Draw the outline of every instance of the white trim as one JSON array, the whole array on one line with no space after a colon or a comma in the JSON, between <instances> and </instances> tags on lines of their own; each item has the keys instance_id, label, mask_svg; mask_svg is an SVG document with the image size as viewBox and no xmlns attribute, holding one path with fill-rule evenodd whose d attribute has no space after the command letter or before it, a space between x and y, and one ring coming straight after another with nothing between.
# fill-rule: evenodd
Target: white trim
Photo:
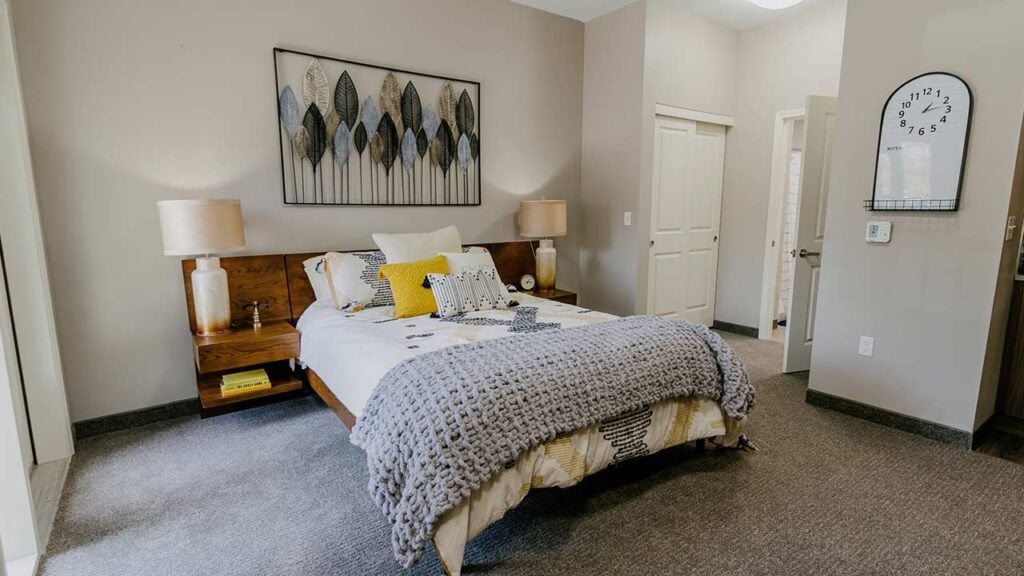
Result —
<instances>
[{"instance_id":1,"label":"white trim","mask_svg":"<svg viewBox=\"0 0 1024 576\"><path fill-rule=\"evenodd\" d=\"M655 114L658 116L664 116L705 123L721 125L731 127L735 126L735 121L733 117L693 110L683 108L665 104L655 104Z\"/></svg>"},{"instance_id":2,"label":"white trim","mask_svg":"<svg viewBox=\"0 0 1024 576\"><path fill-rule=\"evenodd\" d=\"M786 177L787 146L791 140L791 136L787 131L787 123L802 118L807 114L804 108L779 111L775 117L770 186L764 249L764 257L759 326L759 339L771 340L773 329L772 312L775 306L778 277L779 255L781 240L781 225Z\"/></svg>"}]
</instances>

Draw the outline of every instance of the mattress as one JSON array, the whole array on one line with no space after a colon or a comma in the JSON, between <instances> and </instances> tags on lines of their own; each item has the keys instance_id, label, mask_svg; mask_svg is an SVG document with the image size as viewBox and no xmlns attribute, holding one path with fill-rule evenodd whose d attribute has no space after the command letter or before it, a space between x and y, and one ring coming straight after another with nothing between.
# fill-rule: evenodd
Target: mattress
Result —
<instances>
[{"instance_id":1,"label":"mattress","mask_svg":"<svg viewBox=\"0 0 1024 576\"><path fill-rule=\"evenodd\" d=\"M614 319L612 315L522 294L513 294L520 306L513 309L475 312L452 319L437 319L426 315L410 318L394 319L394 307L375 307L356 312L340 311L328 305L314 304L303 313L297 324L301 337L300 361L316 372L335 396L358 418L377 383L393 367L404 360L424 353L454 345L508 336L518 332L579 326Z\"/></svg>"}]
</instances>

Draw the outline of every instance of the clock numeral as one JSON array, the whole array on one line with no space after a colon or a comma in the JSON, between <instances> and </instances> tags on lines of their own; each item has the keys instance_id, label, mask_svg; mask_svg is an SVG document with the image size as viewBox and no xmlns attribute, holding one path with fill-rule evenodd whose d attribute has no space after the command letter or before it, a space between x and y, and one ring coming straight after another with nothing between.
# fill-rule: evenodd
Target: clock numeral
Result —
<instances>
[{"instance_id":1,"label":"clock numeral","mask_svg":"<svg viewBox=\"0 0 1024 576\"><path fill-rule=\"evenodd\" d=\"M923 135L925 134L925 130L923 127L918 130L918 135L924 136Z\"/></svg>"},{"instance_id":2,"label":"clock numeral","mask_svg":"<svg viewBox=\"0 0 1024 576\"><path fill-rule=\"evenodd\" d=\"M901 107L904 109L908 109L911 107L911 103L910 101L906 101L901 103Z\"/></svg>"},{"instance_id":3,"label":"clock numeral","mask_svg":"<svg viewBox=\"0 0 1024 576\"><path fill-rule=\"evenodd\" d=\"M933 123L930 127L930 132L933 133L937 131L937 126L934 124Z\"/></svg>"},{"instance_id":4,"label":"clock numeral","mask_svg":"<svg viewBox=\"0 0 1024 576\"><path fill-rule=\"evenodd\" d=\"M915 127L914 126L910 126L908 132L908 134L913 134Z\"/></svg>"},{"instance_id":5,"label":"clock numeral","mask_svg":"<svg viewBox=\"0 0 1024 576\"><path fill-rule=\"evenodd\" d=\"M900 118L902 118L905 116L905 112L904 110L900 110L898 114L899 119Z\"/></svg>"},{"instance_id":6,"label":"clock numeral","mask_svg":"<svg viewBox=\"0 0 1024 576\"><path fill-rule=\"evenodd\" d=\"M923 93L926 95L931 95L933 91L934 90L930 87L928 87L923 89Z\"/></svg>"},{"instance_id":7,"label":"clock numeral","mask_svg":"<svg viewBox=\"0 0 1024 576\"><path fill-rule=\"evenodd\" d=\"M950 103L950 99L947 95L944 99L943 103L944 105L948 105Z\"/></svg>"},{"instance_id":8,"label":"clock numeral","mask_svg":"<svg viewBox=\"0 0 1024 576\"><path fill-rule=\"evenodd\" d=\"M946 111L945 111L947 114L951 112L952 110L951 106L946 106Z\"/></svg>"},{"instance_id":9,"label":"clock numeral","mask_svg":"<svg viewBox=\"0 0 1024 576\"><path fill-rule=\"evenodd\" d=\"M947 117L943 115L939 121L941 123L947 123Z\"/></svg>"},{"instance_id":10,"label":"clock numeral","mask_svg":"<svg viewBox=\"0 0 1024 576\"><path fill-rule=\"evenodd\" d=\"M900 123L900 127L906 127L907 123L907 121L905 120L901 120Z\"/></svg>"}]
</instances>

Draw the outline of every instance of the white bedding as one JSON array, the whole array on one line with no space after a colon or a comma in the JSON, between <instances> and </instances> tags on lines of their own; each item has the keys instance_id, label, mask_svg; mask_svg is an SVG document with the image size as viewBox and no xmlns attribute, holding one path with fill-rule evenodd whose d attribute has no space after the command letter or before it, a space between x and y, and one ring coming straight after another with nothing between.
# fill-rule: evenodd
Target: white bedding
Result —
<instances>
[{"instance_id":1,"label":"white bedding","mask_svg":"<svg viewBox=\"0 0 1024 576\"><path fill-rule=\"evenodd\" d=\"M427 315L411 318L393 319L394 307L375 307L356 312L339 311L328 305L315 303L304 312L298 322L297 327L302 336L300 359L317 374L354 416L359 417L377 383L393 367L405 359L430 351L453 345L512 335L510 324L519 313L523 319L528 315L515 309L476 312L463 315L464 319L484 319L497 322L493 325L474 325L431 318ZM564 329L608 320L614 316L523 294L513 294L522 307L537 308L536 323L557 323Z\"/></svg>"}]
</instances>

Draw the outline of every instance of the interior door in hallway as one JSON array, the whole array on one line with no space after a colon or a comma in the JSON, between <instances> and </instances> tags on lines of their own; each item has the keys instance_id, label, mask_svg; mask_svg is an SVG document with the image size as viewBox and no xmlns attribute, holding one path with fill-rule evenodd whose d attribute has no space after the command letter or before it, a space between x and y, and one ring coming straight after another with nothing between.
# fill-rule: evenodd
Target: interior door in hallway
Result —
<instances>
[{"instance_id":1,"label":"interior door in hallway","mask_svg":"<svg viewBox=\"0 0 1024 576\"><path fill-rule=\"evenodd\" d=\"M788 326L783 371L789 373L809 370L814 338L814 327L816 316L817 295L820 279L822 248L825 237L825 218L827 209L833 144L838 100L831 97L809 96L806 103L805 139L796 231L795 254L791 298L789 303Z\"/></svg>"},{"instance_id":2,"label":"interior door in hallway","mask_svg":"<svg viewBox=\"0 0 1024 576\"><path fill-rule=\"evenodd\" d=\"M655 123L654 170L652 191L648 289L648 312L665 317L677 317L705 325L713 324L718 256L718 237L719 233L726 130L725 126L662 116L658 116Z\"/></svg>"}]
</instances>

